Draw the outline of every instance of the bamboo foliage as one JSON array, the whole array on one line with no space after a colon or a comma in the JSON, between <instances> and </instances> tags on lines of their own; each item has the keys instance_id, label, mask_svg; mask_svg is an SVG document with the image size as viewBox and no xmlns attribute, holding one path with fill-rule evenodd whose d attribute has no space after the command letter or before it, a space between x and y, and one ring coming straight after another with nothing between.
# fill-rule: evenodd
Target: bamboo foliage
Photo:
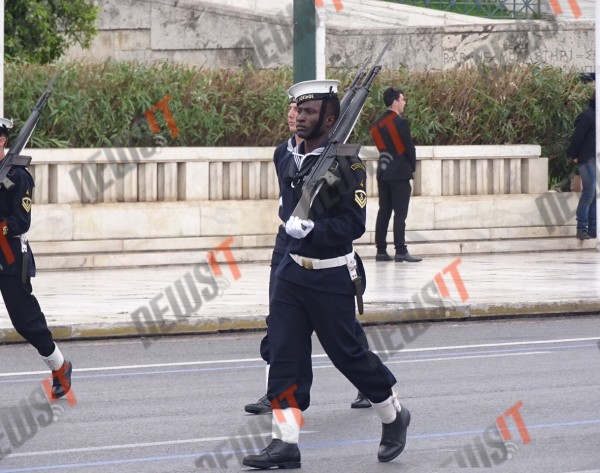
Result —
<instances>
[{"instance_id":1,"label":"bamboo foliage","mask_svg":"<svg viewBox=\"0 0 600 473\"><path fill-rule=\"evenodd\" d=\"M150 65L109 61L101 64L70 63L61 66L61 75L32 139L34 147L195 146L274 146L288 137L286 116L288 105L285 90L291 85L292 71L288 68L273 70L207 70L164 62ZM416 145L523 144L541 144L544 156L551 158L551 181L558 181L571 169L565 152L575 119L591 95L592 86L583 84L576 73L553 68L525 65L511 68L478 68L439 72L412 72L405 69L380 73L350 141L368 145L372 144L368 127L385 108L381 98L385 88L392 86L403 89L408 100L405 114L410 121ZM17 129L23 124L52 74L52 66L7 64L5 74L5 116L14 118ZM145 114L161 101L165 101L179 132L176 137L171 131L161 110L153 109L160 129L154 133ZM355 71L330 70L327 76L341 80L343 89L350 83Z\"/></svg>"}]
</instances>

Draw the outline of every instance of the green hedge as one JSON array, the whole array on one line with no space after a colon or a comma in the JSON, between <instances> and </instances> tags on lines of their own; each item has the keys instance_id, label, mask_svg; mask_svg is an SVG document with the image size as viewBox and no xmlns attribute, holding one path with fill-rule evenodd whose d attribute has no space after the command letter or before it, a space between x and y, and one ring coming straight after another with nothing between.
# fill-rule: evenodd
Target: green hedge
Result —
<instances>
[{"instance_id":1,"label":"green hedge","mask_svg":"<svg viewBox=\"0 0 600 473\"><path fill-rule=\"evenodd\" d=\"M74 63L61 66L61 74L32 139L34 147L184 146L273 146L288 136L286 121L287 101L285 89L291 85L292 71L288 68L273 70L206 70L165 63L152 66L126 63L108 62L94 65ZM565 152L575 117L584 108L593 86L583 84L575 73L547 67L524 66L511 68L483 68L442 72L381 71L350 141L372 145L368 127L384 108L381 98L383 89L391 85L402 88L409 99L405 114L411 121L416 145L483 144L541 144L543 155L551 159L551 184L559 181L571 170ZM53 72L49 66L7 64L5 70L5 116L14 118L17 129L24 122ZM162 113L156 110L155 115L161 127L158 133L151 132L145 112L169 95L168 106L179 132L176 138L172 136ZM342 80L342 89L349 84L355 71L329 70L328 76Z\"/></svg>"}]
</instances>

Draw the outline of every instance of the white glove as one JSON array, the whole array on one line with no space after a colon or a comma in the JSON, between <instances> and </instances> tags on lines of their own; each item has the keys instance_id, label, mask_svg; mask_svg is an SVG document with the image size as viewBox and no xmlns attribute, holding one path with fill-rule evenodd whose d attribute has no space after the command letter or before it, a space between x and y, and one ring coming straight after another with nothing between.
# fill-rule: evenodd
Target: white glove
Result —
<instances>
[{"instance_id":1,"label":"white glove","mask_svg":"<svg viewBox=\"0 0 600 473\"><path fill-rule=\"evenodd\" d=\"M314 222L311 220L303 220L298 217L291 216L285 225L285 229L287 234L295 238L300 239L306 237L314 227Z\"/></svg>"}]
</instances>

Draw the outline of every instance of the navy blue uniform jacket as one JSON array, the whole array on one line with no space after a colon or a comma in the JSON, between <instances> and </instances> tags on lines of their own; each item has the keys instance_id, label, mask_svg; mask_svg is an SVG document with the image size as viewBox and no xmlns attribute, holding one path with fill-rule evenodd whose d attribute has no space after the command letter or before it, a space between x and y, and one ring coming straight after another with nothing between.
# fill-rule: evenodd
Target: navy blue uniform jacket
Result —
<instances>
[{"instance_id":1,"label":"navy blue uniform jacket","mask_svg":"<svg viewBox=\"0 0 600 473\"><path fill-rule=\"evenodd\" d=\"M365 232L366 212L366 169L357 155L352 158L340 158L339 174L341 181L333 187L324 184L312 205L309 217L314 223L314 228L305 238L297 239L288 236L286 254L277 271L276 276L291 282L320 291L336 294L354 295L354 288L346 265L330 269L310 270L302 267L292 260L288 253L314 258L325 259L343 256L351 252L353 248L353 241L361 237ZM299 172L293 159L288 160L287 171L283 176L281 192L282 198L282 220L287 221L291 215L300 198L302 184L299 180L299 176L306 175L317 160L326 144L306 156ZM299 153L304 153L304 142L298 148Z\"/></svg>"},{"instance_id":2,"label":"navy blue uniform jacket","mask_svg":"<svg viewBox=\"0 0 600 473\"><path fill-rule=\"evenodd\" d=\"M25 233L29 230L31 222L31 207L34 183L33 178L25 168L14 166L9 172L8 177L14 184L9 190L0 185L0 221L6 223L6 232L4 236L8 242L15 260L11 265L7 261L7 256L4 251L0 251L0 276L16 276L21 277L22 271L23 257L29 258L28 265L28 276L33 277L35 273L35 263L28 243L27 252L24 256L21 249L21 242L18 236Z\"/></svg>"},{"instance_id":3,"label":"navy blue uniform jacket","mask_svg":"<svg viewBox=\"0 0 600 473\"><path fill-rule=\"evenodd\" d=\"M288 172L288 166L290 162L293 162L292 153L293 149L296 145L295 137L293 136L288 140L278 145L275 149L273 159L278 179L280 194L280 205L278 210L281 221L285 224L285 220L283 214L283 208L281 204L281 191L283 184L284 173ZM271 265L278 266L285 253L287 234L284 225L279 225L271 262Z\"/></svg>"}]
</instances>

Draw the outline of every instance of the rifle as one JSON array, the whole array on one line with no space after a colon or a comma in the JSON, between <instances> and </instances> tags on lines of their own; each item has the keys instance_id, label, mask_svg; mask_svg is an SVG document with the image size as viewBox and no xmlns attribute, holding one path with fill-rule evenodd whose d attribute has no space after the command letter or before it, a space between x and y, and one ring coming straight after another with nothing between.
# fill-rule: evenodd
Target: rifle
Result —
<instances>
[{"instance_id":1,"label":"rifle","mask_svg":"<svg viewBox=\"0 0 600 473\"><path fill-rule=\"evenodd\" d=\"M352 131L365 103L370 91L370 87L381 68L381 60L389 44L386 43L366 78L353 90L347 91L352 95L345 102L346 108L343 115L340 110L340 116L330 137L329 143L316 162L303 184L301 197L292 214L304 220L308 218L310 207L324 182L333 185L340 179L332 173L337 167L336 157L351 156L355 155L360 145L349 145L345 144ZM358 77L364 76L364 71L360 70ZM357 77L352 84L358 84Z\"/></svg>"},{"instance_id":2,"label":"rifle","mask_svg":"<svg viewBox=\"0 0 600 473\"><path fill-rule=\"evenodd\" d=\"M365 74L365 70L367 66L370 62L373 55L371 54L364 62L361 66L359 72L353 80L349 87L347 91L344 95L340 103L340 119L344 116L355 94L364 78Z\"/></svg>"},{"instance_id":3,"label":"rifle","mask_svg":"<svg viewBox=\"0 0 600 473\"><path fill-rule=\"evenodd\" d=\"M28 166L33 158L26 156L19 156L27 144L40 118L41 112L50 97L55 82L59 75L60 71L57 71L52 78L47 86L46 91L42 94L22 128L10 147L9 151L0 163L0 185L4 185L7 190L15 184L6 176L13 166Z\"/></svg>"}]
</instances>

